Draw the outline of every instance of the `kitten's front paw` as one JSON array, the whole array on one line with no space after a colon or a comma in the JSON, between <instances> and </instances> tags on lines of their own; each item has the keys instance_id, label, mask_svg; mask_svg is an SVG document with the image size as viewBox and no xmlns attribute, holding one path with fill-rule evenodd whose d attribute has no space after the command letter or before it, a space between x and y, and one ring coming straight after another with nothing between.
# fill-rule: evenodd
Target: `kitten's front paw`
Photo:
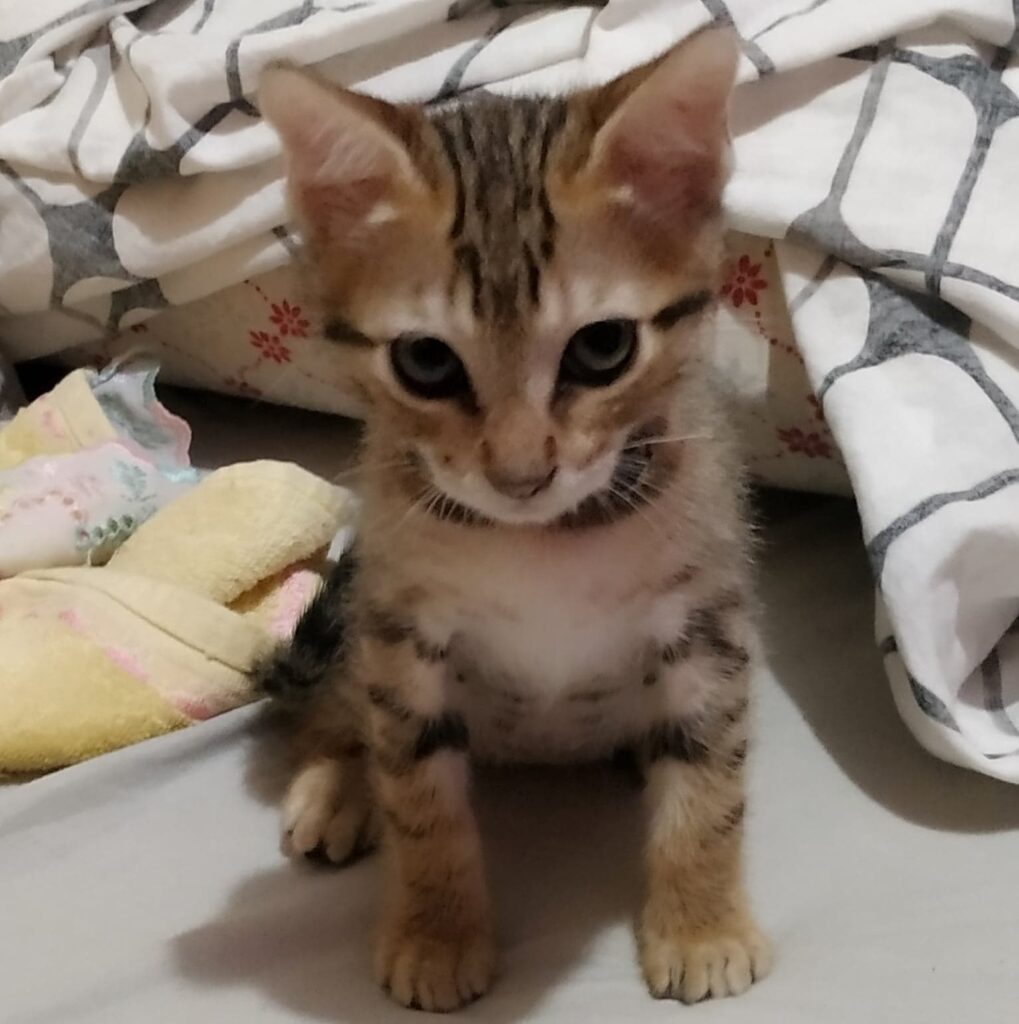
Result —
<instances>
[{"instance_id":1,"label":"kitten's front paw","mask_svg":"<svg viewBox=\"0 0 1019 1024\"><path fill-rule=\"evenodd\" d=\"M432 1012L447 1012L458 1009L483 995L490 986L495 964L495 949L490 931L483 927L464 928L454 935L430 935L393 925L385 930L377 948L376 971L379 982L397 1002L407 1007Z\"/></svg>"},{"instance_id":2,"label":"kitten's front paw","mask_svg":"<svg viewBox=\"0 0 1019 1024\"><path fill-rule=\"evenodd\" d=\"M345 864L376 846L377 832L367 787L354 773L344 772L342 763L329 759L320 759L304 766L296 775L284 800L282 845L285 853L296 858L302 857L321 860L334 864Z\"/></svg>"},{"instance_id":3,"label":"kitten's front paw","mask_svg":"<svg viewBox=\"0 0 1019 1024\"><path fill-rule=\"evenodd\" d=\"M650 992L656 998L677 999L685 1003L695 1003L709 997L718 998L742 994L756 981L762 979L770 970L772 958L770 943L750 921L698 932L684 933L678 928L644 922L639 939L641 965Z\"/></svg>"}]
</instances>

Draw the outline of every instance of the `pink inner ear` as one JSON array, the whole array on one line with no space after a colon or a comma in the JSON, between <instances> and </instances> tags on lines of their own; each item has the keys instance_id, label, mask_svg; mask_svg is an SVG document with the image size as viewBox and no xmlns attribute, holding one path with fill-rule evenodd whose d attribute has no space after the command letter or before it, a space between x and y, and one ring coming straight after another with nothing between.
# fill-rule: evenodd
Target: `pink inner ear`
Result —
<instances>
[{"instance_id":1,"label":"pink inner ear","mask_svg":"<svg viewBox=\"0 0 1019 1024\"><path fill-rule=\"evenodd\" d=\"M339 228L349 228L354 222L363 219L386 196L389 186L388 180L383 174L356 179L333 182L295 182L295 197L302 211L314 227L327 231Z\"/></svg>"},{"instance_id":2,"label":"pink inner ear","mask_svg":"<svg viewBox=\"0 0 1019 1024\"><path fill-rule=\"evenodd\" d=\"M653 219L674 220L695 209L715 206L719 200L723 183L723 139L712 145L703 142L688 133L682 115L674 118L675 129L671 133L664 130L662 124L646 132L639 132L640 125L629 125L611 141L606 155L609 177L616 186L629 187L637 212Z\"/></svg>"},{"instance_id":3,"label":"pink inner ear","mask_svg":"<svg viewBox=\"0 0 1019 1024\"><path fill-rule=\"evenodd\" d=\"M401 145L358 97L329 88L305 74L285 69L270 73L261 90L262 109L280 134L287 159L287 172L291 198L308 237L323 242L331 235L349 235L370 219L373 211L397 190L398 180L407 173L401 155Z\"/></svg>"},{"instance_id":4,"label":"pink inner ear","mask_svg":"<svg viewBox=\"0 0 1019 1024\"><path fill-rule=\"evenodd\" d=\"M690 213L717 208L725 178L728 143L726 111L738 54L735 42L730 33L711 30L697 34L666 56L620 105L600 131L600 174L619 199L626 201L633 213L646 220L675 221Z\"/></svg>"}]
</instances>

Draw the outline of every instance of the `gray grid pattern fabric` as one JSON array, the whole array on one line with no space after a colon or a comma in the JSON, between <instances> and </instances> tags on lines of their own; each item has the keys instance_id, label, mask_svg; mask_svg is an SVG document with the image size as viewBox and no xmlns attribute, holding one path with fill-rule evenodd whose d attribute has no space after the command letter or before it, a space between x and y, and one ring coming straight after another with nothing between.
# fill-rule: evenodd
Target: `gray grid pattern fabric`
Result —
<instances>
[{"instance_id":1,"label":"gray grid pattern fabric","mask_svg":"<svg viewBox=\"0 0 1019 1024\"><path fill-rule=\"evenodd\" d=\"M1013 782L1019 781L1019 596L1019 379L1013 346L1019 334L1019 244L997 222L1014 201L1002 169L1019 167L1019 4L1001 3L996 24L977 41L955 26L935 25L848 50L836 62L851 83L853 62L867 66L857 102L835 114L830 87L806 104L822 119L813 126L841 139L830 180L819 201L787 220L779 250L796 331L814 386L843 449L857 495L878 590L878 639L901 714L927 748L946 759Z\"/></svg>"},{"instance_id":2,"label":"gray grid pattern fabric","mask_svg":"<svg viewBox=\"0 0 1019 1024\"><path fill-rule=\"evenodd\" d=\"M286 227L277 146L251 101L259 70L270 61L286 57L393 100L440 100L469 89L558 91L611 78L711 21L736 26L745 56L734 108L736 171L726 199L735 228L774 238L800 350L853 479L878 589L878 636L899 710L922 744L945 759L1019 783L1019 378L1019 244L1014 231L1019 140L1018 0L620 0L578 5L486 0L180 0L174 3L53 1L43 22L29 3L0 20L0 310L0 339L14 357L37 355L121 330L165 307L199 298L290 260L295 244Z\"/></svg>"}]
</instances>

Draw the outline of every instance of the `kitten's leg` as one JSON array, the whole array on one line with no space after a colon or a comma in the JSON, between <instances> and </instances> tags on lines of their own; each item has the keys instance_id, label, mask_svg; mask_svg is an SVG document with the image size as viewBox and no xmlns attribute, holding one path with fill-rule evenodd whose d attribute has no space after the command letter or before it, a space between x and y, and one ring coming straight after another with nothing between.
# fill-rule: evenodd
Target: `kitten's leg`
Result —
<instances>
[{"instance_id":1,"label":"kitten's leg","mask_svg":"<svg viewBox=\"0 0 1019 1024\"><path fill-rule=\"evenodd\" d=\"M489 986L494 964L492 927L479 838L468 795L467 729L461 717L445 708L445 650L380 629L376 637L364 641L364 677L369 705L368 720L375 793L379 809L388 869L386 900L376 958L377 977L398 1003L430 1011L450 1011L483 994Z\"/></svg>"},{"instance_id":2,"label":"kitten's leg","mask_svg":"<svg viewBox=\"0 0 1019 1024\"><path fill-rule=\"evenodd\" d=\"M769 970L770 946L753 921L743 886L741 857L744 798L743 764L745 760L749 626L709 610L708 618L691 618L692 628L673 645L664 646L657 679L659 719L651 731L646 750L648 761L649 832L647 844L647 892L638 937L642 968L651 993L660 998L676 998L686 1002L741 993ZM746 646L731 638L743 634Z\"/></svg>"},{"instance_id":3,"label":"kitten's leg","mask_svg":"<svg viewBox=\"0 0 1019 1024\"><path fill-rule=\"evenodd\" d=\"M378 838L370 791L366 776L365 753L351 711L344 705L331 700L332 708L319 701L294 740L302 760L290 785L283 804L282 843L284 851L291 856L325 860L335 864L344 864L373 849Z\"/></svg>"},{"instance_id":4,"label":"kitten's leg","mask_svg":"<svg viewBox=\"0 0 1019 1024\"><path fill-rule=\"evenodd\" d=\"M299 768L288 789L283 808L283 849L291 856L325 860L334 864L345 864L374 848L377 841L377 831L361 754L343 758L317 757L310 759Z\"/></svg>"}]
</instances>

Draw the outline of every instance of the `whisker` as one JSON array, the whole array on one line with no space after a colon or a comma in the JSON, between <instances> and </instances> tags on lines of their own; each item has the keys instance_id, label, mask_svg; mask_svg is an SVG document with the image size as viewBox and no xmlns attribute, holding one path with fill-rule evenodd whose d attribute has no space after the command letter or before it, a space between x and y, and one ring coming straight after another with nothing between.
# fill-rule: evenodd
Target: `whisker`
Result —
<instances>
[{"instance_id":1,"label":"whisker","mask_svg":"<svg viewBox=\"0 0 1019 1024\"><path fill-rule=\"evenodd\" d=\"M443 494L440 510L440 521L447 522L452 519L455 507L455 504L448 495Z\"/></svg>"},{"instance_id":2,"label":"whisker","mask_svg":"<svg viewBox=\"0 0 1019 1024\"><path fill-rule=\"evenodd\" d=\"M661 539L667 543L672 543L673 539L666 531L661 524L651 518L646 507L640 504L627 493L613 485L609 490L610 494L625 504L633 512L641 517Z\"/></svg>"},{"instance_id":3,"label":"whisker","mask_svg":"<svg viewBox=\"0 0 1019 1024\"><path fill-rule=\"evenodd\" d=\"M357 464L340 471L331 478L331 482L336 483L349 478L354 475L363 471L363 467L359 464Z\"/></svg>"},{"instance_id":4,"label":"whisker","mask_svg":"<svg viewBox=\"0 0 1019 1024\"><path fill-rule=\"evenodd\" d=\"M379 461L359 461L336 474L332 479L333 483L360 473L363 474L376 471L381 471L396 468L405 464L405 459L401 457Z\"/></svg>"},{"instance_id":5,"label":"whisker","mask_svg":"<svg viewBox=\"0 0 1019 1024\"><path fill-rule=\"evenodd\" d=\"M667 535L670 540L673 536L674 524L668 514L667 510L657 503L657 499L668 497L668 492L657 482L642 475L638 479L630 483L622 485L626 497L631 498L634 505L639 505L639 509L650 523L654 517L657 521L658 525ZM620 485L615 485L618 491Z\"/></svg>"},{"instance_id":6,"label":"whisker","mask_svg":"<svg viewBox=\"0 0 1019 1024\"><path fill-rule=\"evenodd\" d=\"M433 488L433 492L425 507L425 511L430 515L441 521L442 505L444 498L443 492L437 488Z\"/></svg>"},{"instance_id":7,"label":"whisker","mask_svg":"<svg viewBox=\"0 0 1019 1024\"><path fill-rule=\"evenodd\" d=\"M664 539L671 543L675 541L676 531L676 523L662 509L650 502L645 502L641 507L647 521L656 523Z\"/></svg>"},{"instance_id":8,"label":"whisker","mask_svg":"<svg viewBox=\"0 0 1019 1024\"><path fill-rule=\"evenodd\" d=\"M658 483L653 480L639 480L633 486L633 490L641 496L658 498L666 496L668 492Z\"/></svg>"},{"instance_id":9,"label":"whisker","mask_svg":"<svg viewBox=\"0 0 1019 1024\"><path fill-rule=\"evenodd\" d=\"M651 437L625 444L620 450L625 452L651 445L671 443L678 443L687 441L713 439L714 435L708 432L697 433L664 437Z\"/></svg>"},{"instance_id":10,"label":"whisker","mask_svg":"<svg viewBox=\"0 0 1019 1024\"><path fill-rule=\"evenodd\" d=\"M337 473L331 478L331 482L336 483L349 480L357 475L366 473L370 470L362 463L357 463Z\"/></svg>"},{"instance_id":11,"label":"whisker","mask_svg":"<svg viewBox=\"0 0 1019 1024\"><path fill-rule=\"evenodd\" d=\"M384 536L391 536L404 526L414 513L422 510L426 505L426 500L434 499L434 494L429 494L435 490L430 484L426 484L424 488L418 493L401 515L395 516L391 521L382 523L381 531L377 524L374 530Z\"/></svg>"},{"instance_id":12,"label":"whisker","mask_svg":"<svg viewBox=\"0 0 1019 1024\"><path fill-rule=\"evenodd\" d=\"M640 497L644 497L653 502L656 499L669 497L670 491L660 483L652 478L641 478L634 482L630 487L631 492Z\"/></svg>"}]
</instances>

